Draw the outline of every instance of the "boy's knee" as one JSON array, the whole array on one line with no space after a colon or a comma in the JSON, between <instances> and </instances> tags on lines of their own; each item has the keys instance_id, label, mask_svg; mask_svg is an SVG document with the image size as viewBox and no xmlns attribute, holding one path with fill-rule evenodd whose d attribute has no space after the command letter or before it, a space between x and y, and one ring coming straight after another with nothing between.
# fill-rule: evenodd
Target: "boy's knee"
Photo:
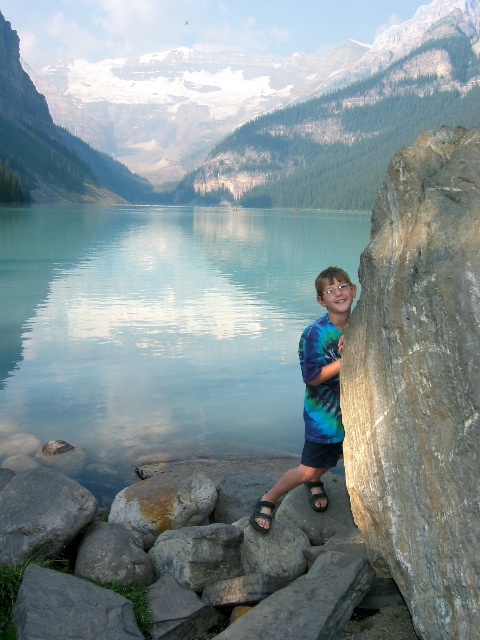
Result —
<instances>
[{"instance_id":1,"label":"boy's knee","mask_svg":"<svg viewBox=\"0 0 480 640\"><path fill-rule=\"evenodd\" d=\"M317 473L317 469L309 467L307 467L302 465L301 470L303 478L303 482L311 481L315 480L316 475Z\"/></svg>"}]
</instances>

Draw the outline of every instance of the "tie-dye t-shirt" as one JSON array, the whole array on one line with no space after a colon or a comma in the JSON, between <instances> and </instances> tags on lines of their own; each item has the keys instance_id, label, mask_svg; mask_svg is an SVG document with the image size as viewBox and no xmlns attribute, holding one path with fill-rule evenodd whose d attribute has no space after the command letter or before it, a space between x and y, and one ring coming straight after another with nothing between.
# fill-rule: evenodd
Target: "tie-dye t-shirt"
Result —
<instances>
[{"instance_id":1,"label":"tie-dye t-shirt","mask_svg":"<svg viewBox=\"0 0 480 640\"><path fill-rule=\"evenodd\" d=\"M342 334L332 323L326 313L305 329L302 334L299 344L299 355L303 378L306 385L304 405L305 439L313 442L324 443L335 443L344 441L344 432L340 407L340 384L338 375L317 386L313 386L308 383L313 380L320 374L322 367L340 358L338 350L338 341Z\"/></svg>"}]
</instances>

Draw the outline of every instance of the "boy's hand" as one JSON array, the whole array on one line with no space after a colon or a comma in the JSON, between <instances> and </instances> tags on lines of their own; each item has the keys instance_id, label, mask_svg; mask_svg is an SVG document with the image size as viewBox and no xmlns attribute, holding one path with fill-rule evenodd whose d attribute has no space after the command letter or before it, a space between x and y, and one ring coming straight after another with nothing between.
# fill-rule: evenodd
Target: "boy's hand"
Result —
<instances>
[{"instance_id":1,"label":"boy's hand","mask_svg":"<svg viewBox=\"0 0 480 640\"><path fill-rule=\"evenodd\" d=\"M338 351L341 358L342 355L344 340L344 335L342 335L339 340L338 343Z\"/></svg>"}]
</instances>

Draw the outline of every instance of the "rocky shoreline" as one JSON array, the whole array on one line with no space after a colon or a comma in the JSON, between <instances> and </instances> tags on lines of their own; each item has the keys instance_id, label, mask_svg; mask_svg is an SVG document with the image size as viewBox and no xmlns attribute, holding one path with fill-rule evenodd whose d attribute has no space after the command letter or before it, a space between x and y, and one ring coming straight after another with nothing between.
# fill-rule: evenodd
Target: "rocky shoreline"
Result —
<instances>
[{"instance_id":1,"label":"rocky shoreline","mask_svg":"<svg viewBox=\"0 0 480 640\"><path fill-rule=\"evenodd\" d=\"M74 632L78 638L138 638L200 640L211 638L238 640L248 637L351 640L380 640L391 636L399 640L416 640L410 615L392 579L367 561L367 551L353 521L343 475L329 472L324 480L332 503L328 511L320 514L310 510L304 486L289 493L277 508L273 531L266 536L253 531L247 522L255 500L280 474L298 462L296 455L271 459L217 460L189 460L145 464L135 470L142 479L118 493L109 509L99 509L97 499L79 483L58 470L41 466L17 473L0 468L0 563L20 564L37 555L56 557L69 551L71 575L29 564L14 607L14 624L18 638L60 638ZM131 602L92 582L101 584L116 582L146 586L154 620L147 636L142 635L135 622Z\"/></svg>"}]
</instances>

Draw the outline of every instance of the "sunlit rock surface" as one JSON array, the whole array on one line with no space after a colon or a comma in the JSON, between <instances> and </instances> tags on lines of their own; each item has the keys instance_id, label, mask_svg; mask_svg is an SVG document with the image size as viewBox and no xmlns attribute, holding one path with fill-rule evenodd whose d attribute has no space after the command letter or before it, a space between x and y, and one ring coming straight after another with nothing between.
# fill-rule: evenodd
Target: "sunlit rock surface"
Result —
<instances>
[{"instance_id":1,"label":"sunlit rock surface","mask_svg":"<svg viewBox=\"0 0 480 640\"><path fill-rule=\"evenodd\" d=\"M345 466L354 517L368 547L385 560L410 609L417 634L428 640L475 638L478 633L479 605L478 581L479 571L478 537L480 372L479 235L480 129L444 128L421 135L411 147L401 149L393 158L374 209L371 241L363 254L360 267L361 299L348 326L342 368L342 406L346 431Z\"/></svg>"}]
</instances>

